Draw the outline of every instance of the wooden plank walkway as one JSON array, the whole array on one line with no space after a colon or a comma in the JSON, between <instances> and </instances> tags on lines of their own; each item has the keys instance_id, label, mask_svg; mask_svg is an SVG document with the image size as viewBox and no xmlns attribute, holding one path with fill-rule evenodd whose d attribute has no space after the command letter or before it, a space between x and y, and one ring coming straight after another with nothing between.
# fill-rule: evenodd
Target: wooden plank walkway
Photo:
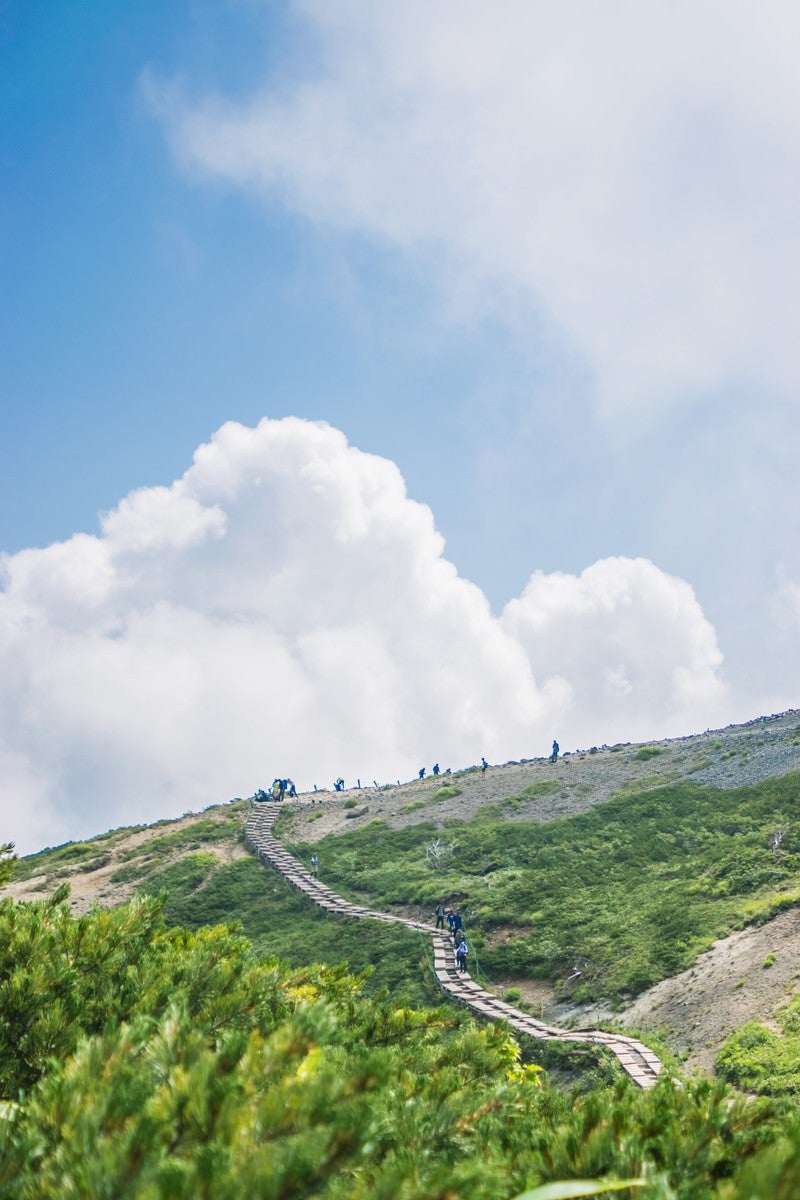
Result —
<instances>
[{"instance_id":1,"label":"wooden plank walkway","mask_svg":"<svg viewBox=\"0 0 800 1200\"><path fill-rule=\"evenodd\" d=\"M280 810L277 805L261 803L253 808L245 824L245 834L248 842L264 863L274 868L291 884L328 912L345 917L369 919L400 924L429 935L432 940L436 981L447 995L466 1005L477 1015L486 1019L504 1021L517 1032L539 1040L556 1040L602 1046L616 1057L624 1070L636 1084L643 1088L653 1087L662 1069L662 1063L651 1050L636 1039L599 1030L564 1030L548 1025L513 1007L479 986L469 975L456 970L451 938L433 925L373 910L347 901L335 893L282 847L272 835L272 828Z\"/></svg>"}]
</instances>

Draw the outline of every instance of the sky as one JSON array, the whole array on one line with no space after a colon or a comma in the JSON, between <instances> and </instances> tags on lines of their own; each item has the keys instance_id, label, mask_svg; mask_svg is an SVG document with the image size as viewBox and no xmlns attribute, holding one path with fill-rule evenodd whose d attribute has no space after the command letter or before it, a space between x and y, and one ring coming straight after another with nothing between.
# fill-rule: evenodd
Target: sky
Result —
<instances>
[{"instance_id":1,"label":"sky","mask_svg":"<svg viewBox=\"0 0 800 1200\"><path fill-rule=\"evenodd\" d=\"M790 3L606 3L320 0L141 0L135 5L7 2L0 7L2 340L0 346L0 837L26 852L121 825L195 811L290 775L300 788L414 778L417 770L546 755L555 736L564 750L697 732L800 705L800 539L798 535L800 212L800 12Z\"/></svg>"}]
</instances>

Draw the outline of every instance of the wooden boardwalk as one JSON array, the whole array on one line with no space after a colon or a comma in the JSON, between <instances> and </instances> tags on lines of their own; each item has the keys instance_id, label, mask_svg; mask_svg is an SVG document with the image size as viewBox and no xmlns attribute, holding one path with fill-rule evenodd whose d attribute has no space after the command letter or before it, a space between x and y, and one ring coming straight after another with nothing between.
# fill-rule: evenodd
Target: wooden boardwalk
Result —
<instances>
[{"instance_id":1,"label":"wooden boardwalk","mask_svg":"<svg viewBox=\"0 0 800 1200\"><path fill-rule=\"evenodd\" d=\"M294 887L302 891L316 904L334 915L401 924L430 936L433 944L434 970L437 981L446 994L468 1006L475 1014L485 1019L503 1021L517 1032L539 1040L554 1040L577 1043L590 1043L603 1047L616 1057L625 1071L637 1085L647 1089L654 1085L662 1069L662 1064L656 1055L636 1039L613 1033L590 1029L564 1030L546 1024L504 1002L475 983L469 975L456 970L450 937L432 925L377 911L346 901L325 885L277 842L272 833L272 828L279 811L278 805L261 804L253 808L245 824L246 839L261 860L275 869Z\"/></svg>"}]
</instances>

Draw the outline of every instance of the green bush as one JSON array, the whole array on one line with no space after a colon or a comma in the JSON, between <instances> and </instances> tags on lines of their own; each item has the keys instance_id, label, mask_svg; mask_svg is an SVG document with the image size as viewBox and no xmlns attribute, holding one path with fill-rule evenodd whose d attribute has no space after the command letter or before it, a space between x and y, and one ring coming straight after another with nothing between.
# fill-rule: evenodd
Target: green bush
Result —
<instances>
[{"instance_id":1,"label":"green bush","mask_svg":"<svg viewBox=\"0 0 800 1200\"><path fill-rule=\"evenodd\" d=\"M561 790L561 783L551 780L542 780L529 785L521 794L520 798L533 799L552 794Z\"/></svg>"},{"instance_id":2,"label":"green bush","mask_svg":"<svg viewBox=\"0 0 800 1200\"><path fill-rule=\"evenodd\" d=\"M429 799L430 803L438 802L458 797L462 794L462 789L455 785L444 785L432 794Z\"/></svg>"},{"instance_id":3,"label":"green bush","mask_svg":"<svg viewBox=\"0 0 800 1200\"><path fill-rule=\"evenodd\" d=\"M664 753L663 748L656 746L641 746L633 756L633 761L646 761L651 759Z\"/></svg>"}]
</instances>

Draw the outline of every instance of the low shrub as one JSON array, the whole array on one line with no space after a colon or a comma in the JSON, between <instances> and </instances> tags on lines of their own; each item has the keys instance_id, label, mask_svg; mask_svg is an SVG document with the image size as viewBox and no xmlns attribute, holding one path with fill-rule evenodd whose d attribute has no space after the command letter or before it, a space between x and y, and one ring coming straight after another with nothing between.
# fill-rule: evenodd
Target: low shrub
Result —
<instances>
[{"instance_id":1,"label":"low shrub","mask_svg":"<svg viewBox=\"0 0 800 1200\"><path fill-rule=\"evenodd\" d=\"M462 790L457 785L443 785L429 797L429 802L433 803L455 798L462 794Z\"/></svg>"},{"instance_id":2,"label":"low shrub","mask_svg":"<svg viewBox=\"0 0 800 1200\"><path fill-rule=\"evenodd\" d=\"M646 761L651 759L664 753L663 748L656 746L641 746L633 756L633 761Z\"/></svg>"}]
</instances>

